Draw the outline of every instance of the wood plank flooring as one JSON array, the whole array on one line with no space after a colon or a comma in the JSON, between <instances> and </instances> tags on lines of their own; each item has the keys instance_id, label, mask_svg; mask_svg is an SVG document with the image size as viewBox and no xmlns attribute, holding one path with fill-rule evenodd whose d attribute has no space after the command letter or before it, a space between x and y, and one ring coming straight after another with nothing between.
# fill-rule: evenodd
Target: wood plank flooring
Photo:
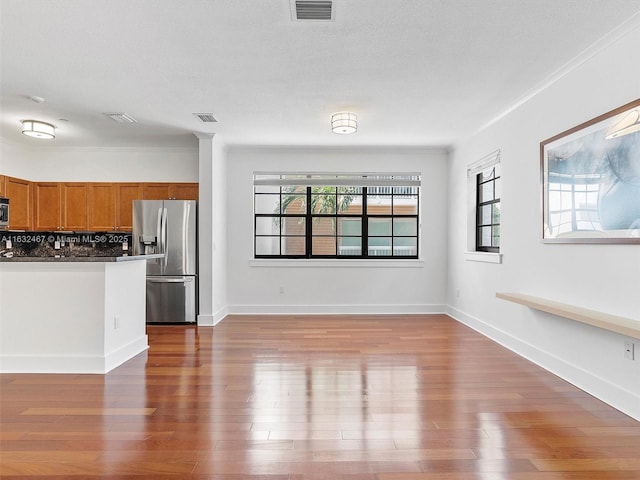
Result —
<instances>
[{"instance_id":1,"label":"wood plank flooring","mask_svg":"<svg viewBox=\"0 0 640 480\"><path fill-rule=\"evenodd\" d=\"M640 479L640 423L628 417L444 315L388 316L231 316L213 329L188 326L148 326L151 349L105 375L77 375L5 374L0 376L0 475L2 479L88 479L341 480L472 480Z\"/></svg>"}]
</instances>

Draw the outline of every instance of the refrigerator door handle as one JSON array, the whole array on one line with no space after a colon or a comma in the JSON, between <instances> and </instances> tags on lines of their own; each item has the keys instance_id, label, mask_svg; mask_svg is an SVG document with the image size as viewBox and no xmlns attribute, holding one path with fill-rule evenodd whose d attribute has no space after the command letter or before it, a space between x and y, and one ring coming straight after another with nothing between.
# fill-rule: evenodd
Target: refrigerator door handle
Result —
<instances>
[{"instance_id":1,"label":"refrigerator door handle","mask_svg":"<svg viewBox=\"0 0 640 480\"><path fill-rule=\"evenodd\" d=\"M164 262L165 268L168 261L167 238L167 208L162 208L162 218L161 222L162 226L161 230L162 251L164 255Z\"/></svg>"},{"instance_id":2,"label":"refrigerator door handle","mask_svg":"<svg viewBox=\"0 0 640 480\"><path fill-rule=\"evenodd\" d=\"M164 248L163 246L161 234L162 230L162 208L158 208L157 221L157 228L156 243L158 251L155 253L164 253Z\"/></svg>"},{"instance_id":3,"label":"refrigerator door handle","mask_svg":"<svg viewBox=\"0 0 640 480\"><path fill-rule=\"evenodd\" d=\"M176 279L172 278L158 279L147 278L148 283L188 283L194 281L194 279L192 278Z\"/></svg>"}]
</instances>

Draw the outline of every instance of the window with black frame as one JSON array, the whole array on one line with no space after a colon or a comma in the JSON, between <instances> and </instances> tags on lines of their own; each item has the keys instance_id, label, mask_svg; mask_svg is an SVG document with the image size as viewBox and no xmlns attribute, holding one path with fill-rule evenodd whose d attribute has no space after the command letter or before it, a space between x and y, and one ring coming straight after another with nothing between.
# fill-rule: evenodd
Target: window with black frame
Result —
<instances>
[{"instance_id":1,"label":"window with black frame","mask_svg":"<svg viewBox=\"0 0 640 480\"><path fill-rule=\"evenodd\" d=\"M500 175L499 171L500 164L498 163L476 174L476 190L477 194L476 209L476 251L491 252L499 252L500 246Z\"/></svg>"},{"instance_id":2,"label":"window with black frame","mask_svg":"<svg viewBox=\"0 0 640 480\"><path fill-rule=\"evenodd\" d=\"M355 174L255 173L254 178L254 258L332 258L349 259L372 258L418 258L419 220L419 174Z\"/></svg>"}]
</instances>

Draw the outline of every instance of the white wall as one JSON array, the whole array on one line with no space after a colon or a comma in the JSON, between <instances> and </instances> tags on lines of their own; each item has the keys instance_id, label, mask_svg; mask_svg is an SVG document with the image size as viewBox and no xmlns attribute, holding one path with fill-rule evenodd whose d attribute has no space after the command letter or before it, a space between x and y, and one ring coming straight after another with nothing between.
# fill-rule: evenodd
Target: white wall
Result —
<instances>
[{"instance_id":1,"label":"white wall","mask_svg":"<svg viewBox=\"0 0 640 480\"><path fill-rule=\"evenodd\" d=\"M227 152L223 145L214 141L213 159L213 241L210 247L213 251L213 313L214 323L221 321L228 312L227 250L228 246L227 205Z\"/></svg>"},{"instance_id":2,"label":"white wall","mask_svg":"<svg viewBox=\"0 0 640 480\"><path fill-rule=\"evenodd\" d=\"M450 235L448 295L449 313L618 408L640 419L640 358L631 361L624 359L623 344L626 337L495 299L496 291L525 293L631 318L640 321L640 300L638 275L640 271L640 245L592 245L542 244L541 239L541 194L539 144L543 140L633 100L639 96L640 65L637 61L637 47L640 43L640 29L636 29L592 57L504 118L473 137L456 149L449 170L449 201ZM466 210L466 165L497 149L502 151L502 176L501 251L504 255L502 264L478 263L464 260L467 235Z\"/></svg>"},{"instance_id":3,"label":"white wall","mask_svg":"<svg viewBox=\"0 0 640 480\"><path fill-rule=\"evenodd\" d=\"M447 235L446 194L447 163L448 153L443 149L407 149L397 148L381 149L281 148L252 148L232 147L227 151L228 253L228 296L230 313L416 313L443 311L445 303ZM421 172L423 181L421 192L422 260L320 261L253 260L253 171L311 171L322 172L393 171ZM286 293L280 294L280 285Z\"/></svg>"},{"instance_id":4,"label":"white wall","mask_svg":"<svg viewBox=\"0 0 640 480\"><path fill-rule=\"evenodd\" d=\"M72 181L115 182L198 182L198 148L119 148L97 147L93 148L69 147L65 148L52 146L27 148L2 141L0 144L2 160L0 173L33 181Z\"/></svg>"}]
</instances>

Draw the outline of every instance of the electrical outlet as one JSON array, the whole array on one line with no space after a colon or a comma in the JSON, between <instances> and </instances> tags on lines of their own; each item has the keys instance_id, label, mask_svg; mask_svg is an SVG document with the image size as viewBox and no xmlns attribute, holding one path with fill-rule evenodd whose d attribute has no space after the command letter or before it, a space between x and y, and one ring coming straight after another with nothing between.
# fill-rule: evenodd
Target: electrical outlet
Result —
<instances>
[{"instance_id":1,"label":"electrical outlet","mask_svg":"<svg viewBox=\"0 0 640 480\"><path fill-rule=\"evenodd\" d=\"M284 285L280 285L279 289L279 293L282 294L286 293L285 292L285 290Z\"/></svg>"},{"instance_id":2,"label":"electrical outlet","mask_svg":"<svg viewBox=\"0 0 640 480\"><path fill-rule=\"evenodd\" d=\"M119 328L120 318L117 316L115 316L114 319L114 330L120 329Z\"/></svg>"},{"instance_id":3,"label":"electrical outlet","mask_svg":"<svg viewBox=\"0 0 640 480\"><path fill-rule=\"evenodd\" d=\"M634 343L630 341L625 341L624 344L624 350L625 358L630 360L634 360Z\"/></svg>"}]
</instances>

